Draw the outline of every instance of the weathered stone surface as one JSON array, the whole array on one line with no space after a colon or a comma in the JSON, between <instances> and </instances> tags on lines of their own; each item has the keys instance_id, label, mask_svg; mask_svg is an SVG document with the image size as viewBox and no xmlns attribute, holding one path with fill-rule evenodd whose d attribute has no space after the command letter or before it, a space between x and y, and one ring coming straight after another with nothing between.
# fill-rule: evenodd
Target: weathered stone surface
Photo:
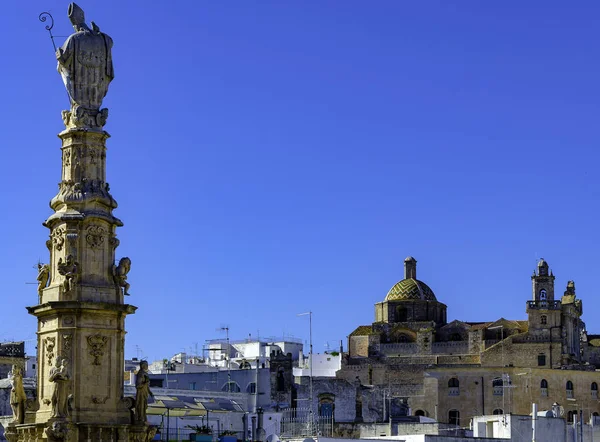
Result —
<instances>
[{"instance_id":1,"label":"weathered stone surface","mask_svg":"<svg viewBox=\"0 0 600 442\"><path fill-rule=\"evenodd\" d=\"M123 400L125 316L135 312L136 307L123 303L128 290L127 275L130 264L129 258L122 258L117 266L116 251L119 244L115 231L123 223L111 213L117 207L106 180L106 141L110 136L102 129L109 111L100 108L113 74L111 50L112 40L92 22L91 28L85 24L82 9L72 2L68 13L76 31L57 52L59 69L70 97L71 109L62 113L66 129L58 135L62 142L62 174L58 193L49 203L54 212L44 224L51 231L46 245L50 253L49 263L39 267L38 282L38 304L28 308L29 313L38 318L38 360L37 399L26 403L25 424L8 426L7 437L15 441L45 440L54 441L145 441L152 437L154 430L143 422L133 425L131 410Z\"/></svg>"}]
</instances>

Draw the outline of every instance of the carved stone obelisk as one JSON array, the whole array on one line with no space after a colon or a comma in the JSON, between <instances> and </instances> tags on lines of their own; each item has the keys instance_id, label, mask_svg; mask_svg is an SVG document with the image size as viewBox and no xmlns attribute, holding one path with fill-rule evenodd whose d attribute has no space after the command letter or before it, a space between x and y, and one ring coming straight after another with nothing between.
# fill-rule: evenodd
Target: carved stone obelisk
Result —
<instances>
[{"instance_id":1,"label":"carved stone obelisk","mask_svg":"<svg viewBox=\"0 0 600 442\"><path fill-rule=\"evenodd\" d=\"M80 441L147 441L154 434L151 427L133 416L134 399L123 397L125 317L137 309L123 301L129 287L126 277L132 261L124 257L116 262L116 251L119 244L115 230L123 224L112 214L117 205L110 193L106 177L106 142L110 135L103 128L109 112L100 107L114 76L111 52L113 41L92 22L88 28L82 9L72 2L67 12L75 30L57 52L58 68L70 99L70 109L62 112L65 129L58 135L62 142L62 173L58 193L49 203L54 212L43 224L51 231L46 244L50 253L49 264L40 268L38 291L39 304L28 308L29 313L38 318L38 381L37 402L27 403L24 423L15 423L7 428L6 435L10 441L47 440Z\"/></svg>"}]
</instances>

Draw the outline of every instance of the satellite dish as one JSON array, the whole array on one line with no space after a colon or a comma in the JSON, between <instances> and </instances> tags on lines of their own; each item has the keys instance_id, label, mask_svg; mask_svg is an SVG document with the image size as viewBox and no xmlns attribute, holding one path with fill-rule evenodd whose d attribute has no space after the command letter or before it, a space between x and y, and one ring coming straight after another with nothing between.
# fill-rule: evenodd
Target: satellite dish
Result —
<instances>
[{"instance_id":1,"label":"satellite dish","mask_svg":"<svg viewBox=\"0 0 600 442\"><path fill-rule=\"evenodd\" d=\"M266 440L268 442L280 442L280 441L279 437L275 434L272 434L268 436Z\"/></svg>"}]
</instances>

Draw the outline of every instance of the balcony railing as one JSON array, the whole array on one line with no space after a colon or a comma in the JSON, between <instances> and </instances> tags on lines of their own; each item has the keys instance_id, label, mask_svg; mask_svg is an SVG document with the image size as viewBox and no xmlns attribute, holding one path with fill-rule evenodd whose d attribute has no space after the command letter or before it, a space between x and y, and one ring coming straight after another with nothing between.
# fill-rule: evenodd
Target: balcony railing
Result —
<instances>
[{"instance_id":1,"label":"balcony railing","mask_svg":"<svg viewBox=\"0 0 600 442\"><path fill-rule=\"evenodd\" d=\"M527 301L528 308L531 309L537 309L556 310L560 310L561 306L561 301L555 301Z\"/></svg>"}]
</instances>

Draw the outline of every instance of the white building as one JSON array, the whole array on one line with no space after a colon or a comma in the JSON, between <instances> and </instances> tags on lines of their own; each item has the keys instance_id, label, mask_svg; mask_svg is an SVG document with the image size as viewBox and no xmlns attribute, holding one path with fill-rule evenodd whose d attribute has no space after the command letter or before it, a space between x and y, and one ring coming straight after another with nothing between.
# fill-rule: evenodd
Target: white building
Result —
<instances>
[{"instance_id":1,"label":"white building","mask_svg":"<svg viewBox=\"0 0 600 442\"><path fill-rule=\"evenodd\" d=\"M541 441L564 442L570 442L596 440L600 440L600 418L594 417L595 421L583 424L576 422L568 425L562 417L551 417L553 412L539 412L535 420L529 415L496 415L478 416L473 419L473 436L483 438L497 438L519 442Z\"/></svg>"},{"instance_id":2,"label":"white building","mask_svg":"<svg viewBox=\"0 0 600 442\"><path fill-rule=\"evenodd\" d=\"M340 352L328 352L321 354L313 354L312 359L313 363L312 372L312 377L335 377L337 371L341 369L342 355ZM310 376L310 366L311 354L305 357L301 351L298 361L298 367L293 367L293 377Z\"/></svg>"},{"instance_id":3,"label":"white building","mask_svg":"<svg viewBox=\"0 0 600 442\"><path fill-rule=\"evenodd\" d=\"M29 378L33 378L37 379L37 356L26 356L25 361L25 368L24 377Z\"/></svg>"},{"instance_id":4,"label":"white building","mask_svg":"<svg viewBox=\"0 0 600 442\"><path fill-rule=\"evenodd\" d=\"M218 339L206 341L204 351L206 358L206 362L209 366L227 368L229 363L229 368L244 368L243 365L256 368L256 363L268 365L268 360L273 352L286 354L291 353L293 362L298 360L303 347L302 340L297 338L290 337L276 338L278 337L260 338L254 338L250 337L242 340L234 340Z\"/></svg>"}]
</instances>

